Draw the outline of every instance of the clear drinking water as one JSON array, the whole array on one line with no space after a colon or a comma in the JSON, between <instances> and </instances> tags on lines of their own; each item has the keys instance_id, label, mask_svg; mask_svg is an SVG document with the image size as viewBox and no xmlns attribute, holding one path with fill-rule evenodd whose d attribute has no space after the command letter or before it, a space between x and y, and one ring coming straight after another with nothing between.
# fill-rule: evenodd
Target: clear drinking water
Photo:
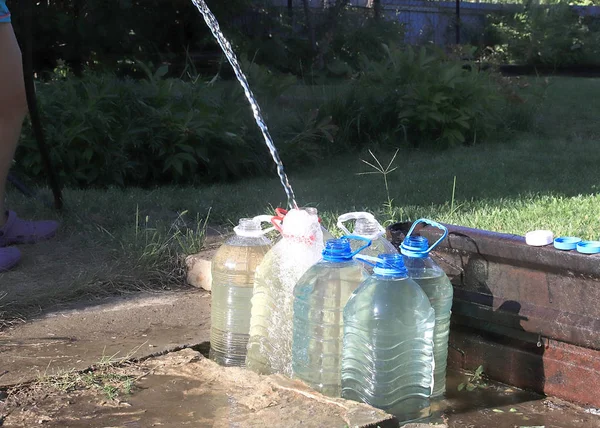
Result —
<instances>
[{"instance_id":1,"label":"clear drinking water","mask_svg":"<svg viewBox=\"0 0 600 428\"><path fill-rule=\"evenodd\" d=\"M381 254L372 275L352 294L344 310L344 332L342 358L342 397L366 403L392 414L402 423L428 417L430 413L430 396L432 391L434 363L433 350L433 335L435 314L425 293L414 281L408 278L401 254Z\"/></svg>"},{"instance_id":2,"label":"clear drinking water","mask_svg":"<svg viewBox=\"0 0 600 428\"><path fill-rule=\"evenodd\" d=\"M344 233L365 238L371 241L371 245L361 251L360 254L373 257L377 257L380 254L394 254L398 253L397 249L385 238L385 230L375 218L373 215L367 212L352 212L341 215L338 219L337 225ZM355 219L354 230L351 232L345 227L344 223ZM370 275L373 271L373 266L367 263L361 262ZM352 249L355 250L361 244L357 241L351 243Z\"/></svg>"},{"instance_id":3,"label":"clear drinking water","mask_svg":"<svg viewBox=\"0 0 600 428\"><path fill-rule=\"evenodd\" d=\"M260 221L251 219L240 219L239 224L234 230L236 235L227 240L219 249L213 258L211 270L213 280L211 292L211 345L209 357L220 365L227 366L244 366L249 335L251 308L255 270L271 246L270 240L262 234Z\"/></svg>"},{"instance_id":4,"label":"clear drinking water","mask_svg":"<svg viewBox=\"0 0 600 428\"><path fill-rule=\"evenodd\" d=\"M293 376L302 380L315 390L327 396L337 397L341 396L341 360L343 329L343 310L351 294L368 276L362 265L354 260L349 239L343 238L327 241L323 254L323 259L309 269L298 282L294 289L294 309L292 358L293 364Z\"/></svg>"},{"instance_id":5,"label":"clear drinking water","mask_svg":"<svg viewBox=\"0 0 600 428\"><path fill-rule=\"evenodd\" d=\"M429 249L429 241L425 237L413 236L409 233L401 245L401 251L408 274L423 290L427 295L436 315L434 333L434 347L435 365L433 398L444 396L446 388L446 374L451 310L453 298L453 287L448 277L438 264L430 257L429 253L441 240ZM421 222L437 225L447 233L447 229L443 226L429 220L418 220L415 225Z\"/></svg>"},{"instance_id":6,"label":"clear drinking water","mask_svg":"<svg viewBox=\"0 0 600 428\"><path fill-rule=\"evenodd\" d=\"M282 373L287 376L292 376L293 295L294 286L309 268L320 260L323 247L323 233L316 214L309 210L292 209L285 215L281 227L282 238L265 256L256 271L251 313L250 336L246 361L246 367L260 374Z\"/></svg>"}]
</instances>

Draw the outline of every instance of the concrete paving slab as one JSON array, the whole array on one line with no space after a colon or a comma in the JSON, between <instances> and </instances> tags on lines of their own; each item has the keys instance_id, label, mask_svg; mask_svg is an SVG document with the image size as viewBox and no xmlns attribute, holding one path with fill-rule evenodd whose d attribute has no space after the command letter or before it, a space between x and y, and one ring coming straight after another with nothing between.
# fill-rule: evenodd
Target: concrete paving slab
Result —
<instances>
[{"instance_id":1,"label":"concrete paving slab","mask_svg":"<svg viewBox=\"0 0 600 428\"><path fill-rule=\"evenodd\" d=\"M192 292L181 292L137 295L130 298L112 299L94 306L53 312L41 318L0 331L0 386L12 385L30 381L44 374L49 375L69 370L83 370L107 358L119 359L128 357L140 358L209 341L210 331L210 293L200 290Z\"/></svg>"}]
</instances>

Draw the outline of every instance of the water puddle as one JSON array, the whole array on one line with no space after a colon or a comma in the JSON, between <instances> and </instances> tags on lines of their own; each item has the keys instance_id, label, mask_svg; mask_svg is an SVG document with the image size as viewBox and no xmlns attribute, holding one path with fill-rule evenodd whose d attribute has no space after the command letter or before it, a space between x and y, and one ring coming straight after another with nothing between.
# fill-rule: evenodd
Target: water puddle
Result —
<instances>
[{"instance_id":1,"label":"water puddle","mask_svg":"<svg viewBox=\"0 0 600 428\"><path fill-rule=\"evenodd\" d=\"M586 410L558 399L546 398L540 395L501 384L493 383L488 383L486 388L477 388L472 391L458 391L458 385L466 380L468 376L458 372L449 372L447 378L447 388L446 399L434 404L434 414L430 422L435 423L446 422L449 428L482 427L529 427L562 428L587 427L591 428L600 427L600 418L592 413L587 413Z\"/></svg>"}]
</instances>

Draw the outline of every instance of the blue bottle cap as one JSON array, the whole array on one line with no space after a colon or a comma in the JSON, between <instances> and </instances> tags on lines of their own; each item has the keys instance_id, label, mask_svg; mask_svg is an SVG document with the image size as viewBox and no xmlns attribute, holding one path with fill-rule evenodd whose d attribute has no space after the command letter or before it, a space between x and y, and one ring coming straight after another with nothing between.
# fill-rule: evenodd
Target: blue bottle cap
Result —
<instances>
[{"instance_id":1,"label":"blue bottle cap","mask_svg":"<svg viewBox=\"0 0 600 428\"><path fill-rule=\"evenodd\" d=\"M393 277L400 277L408 275L403 260L402 255L398 254L380 254L378 257L379 259L372 272L377 275Z\"/></svg>"},{"instance_id":2,"label":"blue bottle cap","mask_svg":"<svg viewBox=\"0 0 600 428\"><path fill-rule=\"evenodd\" d=\"M581 238L575 237L558 237L554 239L554 246L556 249L563 250L572 250L576 249L578 243L582 241Z\"/></svg>"},{"instance_id":3,"label":"blue bottle cap","mask_svg":"<svg viewBox=\"0 0 600 428\"><path fill-rule=\"evenodd\" d=\"M400 247L401 254L408 257L419 258L424 258L428 257L429 251L429 243L426 237L418 236L409 236L405 238Z\"/></svg>"},{"instance_id":4,"label":"blue bottle cap","mask_svg":"<svg viewBox=\"0 0 600 428\"><path fill-rule=\"evenodd\" d=\"M577 251L584 254L593 254L600 253L600 241L582 241L577 244Z\"/></svg>"},{"instance_id":5,"label":"blue bottle cap","mask_svg":"<svg viewBox=\"0 0 600 428\"><path fill-rule=\"evenodd\" d=\"M324 250L322 252L323 259L327 261L334 262L347 261L352 260L353 253L350 244L349 240L345 238L329 240L326 242Z\"/></svg>"}]
</instances>

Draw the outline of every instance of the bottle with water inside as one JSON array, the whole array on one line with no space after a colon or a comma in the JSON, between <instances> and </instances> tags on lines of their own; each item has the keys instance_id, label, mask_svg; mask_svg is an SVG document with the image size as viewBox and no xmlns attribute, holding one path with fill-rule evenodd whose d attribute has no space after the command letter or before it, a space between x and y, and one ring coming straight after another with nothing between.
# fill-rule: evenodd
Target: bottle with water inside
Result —
<instances>
[{"instance_id":1,"label":"bottle with water inside","mask_svg":"<svg viewBox=\"0 0 600 428\"><path fill-rule=\"evenodd\" d=\"M435 314L425 293L408 275L400 254L382 254L377 258L356 256L375 263L374 272L351 296L344 310L344 331L342 357L342 397L366 403L394 415L401 424L430 416L430 396L432 391L434 363L433 350L433 334Z\"/></svg>"},{"instance_id":2,"label":"bottle with water inside","mask_svg":"<svg viewBox=\"0 0 600 428\"><path fill-rule=\"evenodd\" d=\"M339 216L337 224L338 228L348 235L352 235L362 237L370 240L372 244L368 247L362 250L360 254L369 256L376 257L380 254L393 254L398 253L397 249L385 238L385 230L372 214L367 212L351 212ZM344 223L348 222L354 220L354 230L351 232L347 229ZM364 267L369 273L373 273L373 268L370 264L362 262ZM359 244L352 243L353 249L356 249Z\"/></svg>"},{"instance_id":3,"label":"bottle with water inside","mask_svg":"<svg viewBox=\"0 0 600 428\"><path fill-rule=\"evenodd\" d=\"M242 218L234 229L235 235L227 240L218 250L212 260L211 272L213 280L211 291L211 345L209 357L220 365L227 366L243 366L245 362L247 342L249 337L251 302L253 291L255 270L271 246L271 241L264 235L271 229L261 230L261 223L264 216L260 216L253 219Z\"/></svg>"},{"instance_id":4,"label":"bottle with water inside","mask_svg":"<svg viewBox=\"0 0 600 428\"><path fill-rule=\"evenodd\" d=\"M287 376L292 376L293 293L294 287L298 281L309 268L320 260L323 249L323 232L316 212L305 209L292 209L272 219L282 237L270 250L257 268L255 277L250 324L250 336L246 361L247 368L260 374L282 373Z\"/></svg>"},{"instance_id":5,"label":"bottle with water inside","mask_svg":"<svg viewBox=\"0 0 600 428\"><path fill-rule=\"evenodd\" d=\"M434 344L435 368L433 397L440 397L444 395L446 388L446 374L448 351L448 345L451 311L453 296L453 287L448 277L436 262L430 257L430 253L448 234L447 228L439 223L425 219L415 221L401 245L401 253L410 278L414 280L423 290L427 295L435 313ZM430 247L427 238L420 236L412 236L415 226L421 223L428 224L443 230L442 237Z\"/></svg>"},{"instance_id":6,"label":"bottle with water inside","mask_svg":"<svg viewBox=\"0 0 600 428\"><path fill-rule=\"evenodd\" d=\"M341 396L341 359L343 328L343 310L351 294L368 276L361 264L352 259L358 252L371 244L367 239L360 238L363 244L357 251L352 252L349 239L356 238L350 236L327 241L321 260L310 268L297 283L294 289L294 310L292 359L294 377L301 379L316 391L328 396L337 397Z\"/></svg>"}]
</instances>

